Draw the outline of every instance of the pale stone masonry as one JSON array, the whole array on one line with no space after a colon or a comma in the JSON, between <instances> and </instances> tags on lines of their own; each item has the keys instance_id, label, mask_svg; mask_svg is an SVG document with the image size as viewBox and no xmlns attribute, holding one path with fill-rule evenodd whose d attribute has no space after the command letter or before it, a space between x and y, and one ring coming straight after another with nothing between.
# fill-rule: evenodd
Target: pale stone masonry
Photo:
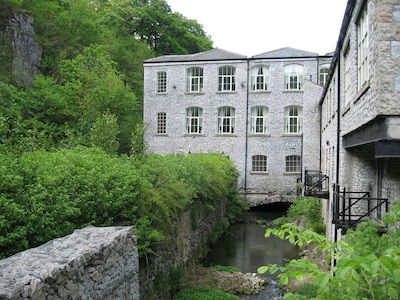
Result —
<instances>
[{"instance_id":1,"label":"pale stone masonry","mask_svg":"<svg viewBox=\"0 0 400 300\"><path fill-rule=\"evenodd\" d=\"M41 246L24 251L0 261L0 299L72 299L120 299L139 300L139 263L136 239L132 227L88 227L79 230L75 230L73 234L53 240Z\"/></svg>"},{"instance_id":2,"label":"pale stone masonry","mask_svg":"<svg viewBox=\"0 0 400 300\"><path fill-rule=\"evenodd\" d=\"M322 121L321 126L322 131L321 142L321 170L331 178L331 182L339 185L348 191L361 192L369 192L372 198L387 198L390 204L400 199L400 46L400 1L381 0L355 1L348 2L332 65L330 80L325 88L321 102ZM331 186L331 196L324 209L327 222L328 234L334 239L342 233L331 222L332 212L333 191ZM372 217L379 219L385 211L384 207L374 210ZM361 202L351 209L358 211L366 211L366 202ZM380 204L377 200L373 205Z\"/></svg>"},{"instance_id":3,"label":"pale stone masonry","mask_svg":"<svg viewBox=\"0 0 400 300\"><path fill-rule=\"evenodd\" d=\"M322 91L319 80L322 66L329 67L332 55L319 56L318 54L290 48L282 48L248 58L244 56L223 50L217 49L189 55L169 55L154 58L144 61L144 119L146 126L145 141L150 152L162 154L177 153L222 153L230 157L235 163L240 173L238 185L252 205L257 205L280 201L292 201L296 194L296 182L302 175L304 168L319 170L319 145L320 135L318 103L321 97ZM219 91L220 69L228 66L234 68L234 87L230 86L227 91ZM201 110L201 118L195 116L194 127L187 128L192 107L196 107L196 113ZM234 108L227 120L223 121L220 114L224 107ZM165 131L158 132L160 124L159 116L161 112L165 119ZM191 68L201 69L202 74L193 80ZM159 85L166 79L165 90L158 92ZM286 75L291 72L297 74L287 82ZM195 91L188 91L188 81L194 85ZM224 132L223 124L233 127ZM254 80L257 74L259 79L257 89ZM294 119L288 120L285 115L290 117L294 115ZM165 77L160 81L160 71ZM256 110L262 117L257 119ZM197 122L201 122L201 126L196 126ZM197 84L201 79L202 85Z\"/></svg>"}]
</instances>

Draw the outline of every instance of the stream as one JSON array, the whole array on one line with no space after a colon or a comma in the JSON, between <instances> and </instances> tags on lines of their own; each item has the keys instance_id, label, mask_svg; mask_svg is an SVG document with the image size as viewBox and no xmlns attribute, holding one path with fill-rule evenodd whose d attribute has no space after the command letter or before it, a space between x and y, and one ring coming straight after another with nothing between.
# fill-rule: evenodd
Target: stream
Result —
<instances>
[{"instance_id":1,"label":"stream","mask_svg":"<svg viewBox=\"0 0 400 300\"><path fill-rule=\"evenodd\" d=\"M264 235L267 227L272 226L271 222L276 218L285 215L286 211L284 208L277 209L275 205L272 210L253 210L243 213L242 218L243 221L232 225L211 249L208 255L203 262L204 267L215 265L234 266L244 273L256 273L258 267L271 263L276 264L283 265L286 261L296 257L298 253L295 247L291 245L288 241L281 240L275 237L265 238ZM277 287L278 281L275 275L267 275L270 283L263 292L257 295L247 296L242 296L242 299L255 300L263 300L267 299L272 300L282 299L282 291ZM263 220L263 222L258 221Z\"/></svg>"}]
</instances>

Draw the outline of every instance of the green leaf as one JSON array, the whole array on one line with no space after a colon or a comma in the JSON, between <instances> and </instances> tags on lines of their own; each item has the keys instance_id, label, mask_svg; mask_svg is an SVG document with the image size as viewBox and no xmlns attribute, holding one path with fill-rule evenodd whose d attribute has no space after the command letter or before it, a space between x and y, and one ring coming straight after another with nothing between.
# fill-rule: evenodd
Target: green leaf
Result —
<instances>
[{"instance_id":1,"label":"green leaf","mask_svg":"<svg viewBox=\"0 0 400 300\"><path fill-rule=\"evenodd\" d=\"M393 276L393 281L397 283L399 283L400 281L400 270L398 269L394 270L393 269L392 278Z\"/></svg>"},{"instance_id":2,"label":"green leaf","mask_svg":"<svg viewBox=\"0 0 400 300\"><path fill-rule=\"evenodd\" d=\"M262 266L258 268L257 271L258 274L263 274L267 272L269 268L268 266Z\"/></svg>"},{"instance_id":3,"label":"green leaf","mask_svg":"<svg viewBox=\"0 0 400 300\"><path fill-rule=\"evenodd\" d=\"M325 287L328 283L330 279L330 275L328 273L324 272L322 272L315 277L313 281L314 283L315 284L320 287Z\"/></svg>"},{"instance_id":4,"label":"green leaf","mask_svg":"<svg viewBox=\"0 0 400 300\"><path fill-rule=\"evenodd\" d=\"M398 299L399 295L396 289L392 287L389 287L388 290L387 294L393 299Z\"/></svg>"}]
</instances>

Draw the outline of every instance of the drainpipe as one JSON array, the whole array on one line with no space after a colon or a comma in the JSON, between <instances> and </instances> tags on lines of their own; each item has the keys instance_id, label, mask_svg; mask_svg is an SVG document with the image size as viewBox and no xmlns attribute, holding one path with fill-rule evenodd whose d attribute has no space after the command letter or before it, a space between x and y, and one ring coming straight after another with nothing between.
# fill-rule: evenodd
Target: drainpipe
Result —
<instances>
[{"instance_id":1,"label":"drainpipe","mask_svg":"<svg viewBox=\"0 0 400 300\"><path fill-rule=\"evenodd\" d=\"M337 130L336 135L337 133L336 150L336 184L337 186L339 182L340 154L340 139L341 113L340 109L341 101L340 86L341 88L341 65L340 52L338 52L337 59ZM338 240L338 230L335 224L335 231L334 242L336 243ZM334 261L334 265L336 265L336 261ZM332 210L330 211L333 211L333 207ZM333 200L332 203L333 205Z\"/></svg>"},{"instance_id":2,"label":"drainpipe","mask_svg":"<svg viewBox=\"0 0 400 300\"><path fill-rule=\"evenodd\" d=\"M244 184L245 198L247 195L247 174L248 154L248 122L249 102L249 59L247 59L247 75L246 94L246 120L245 139L245 154L244 179Z\"/></svg>"},{"instance_id":3,"label":"drainpipe","mask_svg":"<svg viewBox=\"0 0 400 300\"><path fill-rule=\"evenodd\" d=\"M340 147L341 117L341 113L340 109L341 105L341 93L340 95L341 89L340 90L341 84L341 64L340 53L337 58L337 110L337 135L336 156L336 184L340 183L339 182L339 178L340 158Z\"/></svg>"}]
</instances>

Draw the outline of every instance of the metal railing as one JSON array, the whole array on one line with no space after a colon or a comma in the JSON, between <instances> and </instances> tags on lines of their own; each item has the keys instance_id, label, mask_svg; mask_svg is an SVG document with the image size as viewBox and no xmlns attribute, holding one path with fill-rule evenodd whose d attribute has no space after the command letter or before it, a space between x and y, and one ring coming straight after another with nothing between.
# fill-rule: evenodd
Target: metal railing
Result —
<instances>
[{"instance_id":1,"label":"metal railing","mask_svg":"<svg viewBox=\"0 0 400 300\"><path fill-rule=\"evenodd\" d=\"M327 198L328 200L329 194L328 190L329 184L329 177L323 174L322 173L321 171L305 170L304 183L304 195L307 196L313 196L323 198Z\"/></svg>"},{"instance_id":2,"label":"metal railing","mask_svg":"<svg viewBox=\"0 0 400 300\"><path fill-rule=\"evenodd\" d=\"M382 214L387 212L389 203L387 198L378 198L370 197L370 192L359 192L349 191L345 188L341 188L338 184L334 184L333 189L334 193L333 198L333 218L332 222L345 231L350 228L354 229L357 225L359 223L365 220L375 219L376 220L381 220Z\"/></svg>"}]
</instances>

